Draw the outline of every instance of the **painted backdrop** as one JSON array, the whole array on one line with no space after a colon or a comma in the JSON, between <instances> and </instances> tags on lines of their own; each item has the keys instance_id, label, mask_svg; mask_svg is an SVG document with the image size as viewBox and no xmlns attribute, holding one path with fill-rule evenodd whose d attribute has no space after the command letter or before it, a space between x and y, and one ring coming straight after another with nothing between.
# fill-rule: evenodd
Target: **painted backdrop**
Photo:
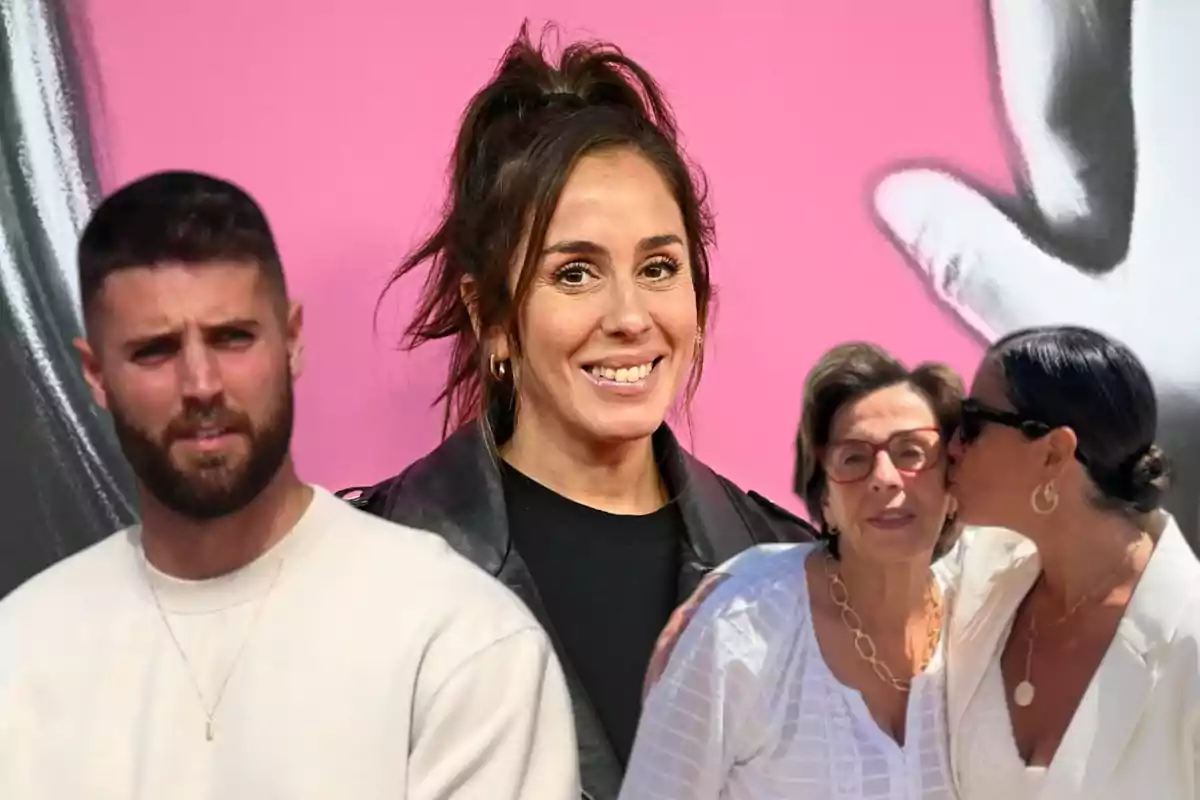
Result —
<instances>
[{"instance_id":1,"label":"painted backdrop","mask_svg":"<svg viewBox=\"0 0 1200 800\"><path fill-rule=\"evenodd\" d=\"M1200 475L1200 341L1191 311L1198 284L1189 232L1200 212L1200 98L1188 82L1200 72L1200 4L1120 0L1018 3L917 0L903 4L786 2L586 3L575 0L447 0L416 12L388 0L342 0L338 3L223 0L79 0L71 5L69 49L83 67L73 76L65 56L51 62L89 100L85 115L68 116L89 135L57 155L81 160L103 190L155 169L192 166L240 181L263 202L277 232L294 292L308 305L307 370L298 387L297 458L307 478L334 488L383 478L437 444L440 417L430 404L442 375L441 353L395 351L417 282L389 295L376 329L371 314L386 275L435 216L456 118L526 16L615 41L659 77L676 106L691 154L707 172L718 217L718 308L705 377L694 411L694 450L732 479L798 510L789 488L803 375L822 350L843 339L874 339L908 361L941 358L970 376L985 340L1020 326L1045 322L1082 322L1127 339L1150 365L1164 401L1163 440L1184 473L1171 505L1194 536ZM93 482L120 519L127 499L105 426L79 393L41 390L73 370L61 341L74 320L61 292L53 309L28 304L5 279L5 305L32 308L55 347L12 349L0 369L33 387L24 405L2 408L4 429L28 433L6 460L0 502L26 522L0 528L0 561L21 565L0 574L0 595L20 572L67 552L112 524L85 491L49 505L7 475L23 463L43 462L50 480L79 486L78 475L118 477ZM54 259L4 249L4 274L69 287L61 224ZM5 235L41 224L21 202L55 203L65 187L46 184L1 206ZM3 0L8 59L47 66L48 53L14 50L13 9L46 9L46 0ZM4 164L18 163L22 133L3 116ZM10 93L34 79L11 64L0 75ZM0 316L7 343L16 323Z\"/></svg>"}]
</instances>

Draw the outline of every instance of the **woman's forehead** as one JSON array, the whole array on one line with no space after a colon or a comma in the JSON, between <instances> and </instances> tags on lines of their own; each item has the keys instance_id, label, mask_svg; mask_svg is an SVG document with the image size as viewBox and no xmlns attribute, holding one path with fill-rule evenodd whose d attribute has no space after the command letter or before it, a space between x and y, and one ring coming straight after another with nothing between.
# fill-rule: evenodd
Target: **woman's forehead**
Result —
<instances>
[{"instance_id":1,"label":"woman's forehead","mask_svg":"<svg viewBox=\"0 0 1200 800\"><path fill-rule=\"evenodd\" d=\"M927 399L920 392L905 384L899 384L873 392L847 404L835 415L830 432L830 440L887 438L893 431L936 425L937 421L934 412Z\"/></svg>"}]
</instances>

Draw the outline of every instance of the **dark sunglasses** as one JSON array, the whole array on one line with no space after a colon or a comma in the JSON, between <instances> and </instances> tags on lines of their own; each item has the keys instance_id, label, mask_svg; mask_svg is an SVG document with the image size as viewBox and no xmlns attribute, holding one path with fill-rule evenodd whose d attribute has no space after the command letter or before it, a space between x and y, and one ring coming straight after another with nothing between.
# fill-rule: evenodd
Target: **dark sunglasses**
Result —
<instances>
[{"instance_id":1,"label":"dark sunglasses","mask_svg":"<svg viewBox=\"0 0 1200 800\"><path fill-rule=\"evenodd\" d=\"M969 398L962 401L959 434L963 444L968 444L979 438L988 422L998 424L1018 430L1029 439L1036 439L1046 435L1053 429L1049 424L1015 412L993 408Z\"/></svg>"}]
</instances>

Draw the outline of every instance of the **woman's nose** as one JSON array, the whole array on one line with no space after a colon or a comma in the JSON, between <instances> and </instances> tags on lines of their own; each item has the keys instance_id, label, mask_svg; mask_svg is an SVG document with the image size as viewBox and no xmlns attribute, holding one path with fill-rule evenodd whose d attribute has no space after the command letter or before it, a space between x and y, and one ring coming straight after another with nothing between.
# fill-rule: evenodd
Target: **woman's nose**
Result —
<instances>
[{"instance_id":1,"label":"woman's nose","mask_svg":"<svg viewBox=\"0 0 1200 800\"><path fill-rule=\"evenodd\" d=\"M651 319L638 286L632 283L614 282L610 306L604 320L603 328L607 334L632 338L639 337L651 328Z\"/></svg>"},{"instance_id":2,"label":"woman's nose","mask_svg":"<svg viewBox=\"0 0 1200 800\"><path fill-rule=\"evenodd\" d=\"M869 478L870 487L876 491L903 486L902 476L889 455L885 450L881 450L876 456L875 464Z\"/></svg>"}]
</instances>

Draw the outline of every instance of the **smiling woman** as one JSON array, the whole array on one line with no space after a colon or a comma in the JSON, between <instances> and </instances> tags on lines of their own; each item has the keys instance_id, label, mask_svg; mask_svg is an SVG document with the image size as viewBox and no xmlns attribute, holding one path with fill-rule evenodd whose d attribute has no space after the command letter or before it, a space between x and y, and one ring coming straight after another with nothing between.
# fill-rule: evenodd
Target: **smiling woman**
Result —
<instances>
[{"instance_id":1,"label":"smiling woman","mask_svg":"<svg viewBox=\"0 0 1200 800\"><path fill-rule=\"evenodd\" d=\"M915 797L944 800L954 797L945 724L945 649L942 622L952 584L931 562L953 528L954 503L947 490L946 442L957 425L963 384L949 367L929 363L910 370L874 345L853 343L830 350L807 376L795 486L820 526L823 543L781 548L744 565L704 601L647 698L621 799L634 800L668 797L695 800L799 800Z\"/></svg>"},{"instance_id":2,"label":"smiling woman","mask_svg":"<svg viewBox=\"0 0 1200 800\"><path fill-rule=\"evenodd\" d=\"M706 570L757 542L806 540L814 532L803 521L720 477L684 451L664 421L673 403L689 397L700 376L711 289L707 251L713 232L700 180L681 152L670 108L650 74L610 44L575 43L554 60L522 30L492 79L467 107L455 149L447 214L441 225L397 270L396 280L428 265L432 270L409 332L410 345L450 338L453 349L444 394L447 426L460 426L437 450L378 486L343 493L372 513L441 533L456 548L517 591L552 635L573 691L584 794L596 800L615 799L640 712L641 686L653 645L678 600L692 590Z\"/></svg>"},{"instance_id":3,"label":"smiling woman","mask_svg":"<svg viewBox=\"0 0 1200 800\"><path fill-rule=\"evenodd\" d=\"M507 445L506 460L542 482L556 480L551 474L539 475L539 443L552 436L575 443L580 450L641 448L645 456L649 436L660 426L690 369L698 363L699 309L708 294L707 280L699 291L690 272L685 224L680 209L659 170L636 151L617 149L590 154L581 159L568 178L547 231L545 248L512 339L523 344L512 375L519 383L520 421ZM662 505L661 487L647 486L642 496L616 492L608 501L642 514ZM497 328L490 338L490 348L499 360L511 361L515 350L506 331Z\"/></svg>"}]
</instances>

